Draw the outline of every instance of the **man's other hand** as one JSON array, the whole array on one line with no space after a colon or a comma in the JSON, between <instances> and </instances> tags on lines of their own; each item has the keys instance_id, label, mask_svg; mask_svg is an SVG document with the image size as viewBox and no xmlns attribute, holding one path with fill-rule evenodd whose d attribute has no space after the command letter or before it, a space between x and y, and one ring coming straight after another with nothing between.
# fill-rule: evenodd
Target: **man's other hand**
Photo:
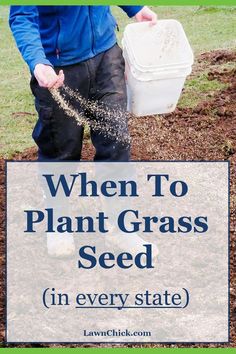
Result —
<instances>
[{"instance_id":1,"label":"man's other hand","mask_svg":"<svg viewBox=\"0 0 236 354\"><path fill-rule=\"evenodd\" d=\"M150 9L149 7L145 6L135 15L135 18L137 22L150 21L151 26L152 25L155 25L157 22L157 14Z\"/></svg>"},{"instance_id":2,"label":"man's other hand","mask_svg":"<svg viewBox=\"0 0 236 354\"><path fill-rule=\"evenodd\" d=\"M57 75L53 68L51 66L43 64L37 64L35 67L34 71L34 75L38 82L40 86L45 88L52 89L56 89L62 86L64 82L64 74L62 70L61 69L58 75Z\"/></svg>"}]
</instances>

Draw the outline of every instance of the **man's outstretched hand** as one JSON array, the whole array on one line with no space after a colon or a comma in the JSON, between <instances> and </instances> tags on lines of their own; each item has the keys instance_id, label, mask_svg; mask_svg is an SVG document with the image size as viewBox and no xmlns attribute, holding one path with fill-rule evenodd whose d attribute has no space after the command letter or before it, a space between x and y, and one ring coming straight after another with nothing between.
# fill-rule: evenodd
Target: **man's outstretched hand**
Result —
<instances>
[{"instance_id":1,"label":"man's outstretched hand","mask_svg":"<svg viewBox=\"0 0 236 354\"><path fill-rule=\"evenodd\" d=\"M38 82L40 86L45 88L52 89L56 89L62 86L64 82L64 75L63 70L60 70L58 76L52 67L48 65L42 64L37 64L35 67L34 71L34 75Z\"/></svg>"},{"instance_id":2,"label":"man's outstretched hand","mask_svg":"<svg viewBox=\"0 0 236 354\"><path fill-rule=\"evenodd\" d=\"M149 7L145 6L135 15L135 18L137 22L150 21L150 25L155 25L157 22L157 14L150 9Z\"/></svg>"}]
</instances>

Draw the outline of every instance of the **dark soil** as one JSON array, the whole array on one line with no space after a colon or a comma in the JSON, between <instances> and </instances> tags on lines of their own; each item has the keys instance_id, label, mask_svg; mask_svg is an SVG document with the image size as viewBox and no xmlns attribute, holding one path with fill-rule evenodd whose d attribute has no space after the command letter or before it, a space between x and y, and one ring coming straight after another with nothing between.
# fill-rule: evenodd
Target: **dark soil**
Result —
<instances>
[{"instance_id":1,"label":"dark soil","mask_svg":"<svg viewBox=\"0 0 236 354\"><path fill-rule=\"evenodd\" d=\"M231 301L230 306L230 316L231 322L230 333L231 341L229 347L236 347L236 69L231 67L220 69L220 65L229 62L236 62L236 52L219 50L202 54L198 59L200 69L203 63L209 67L208 80L216 79L227 84L227 88L217 92L208 99L203 101L195 108L176 109L174 113L163 116L142 118L134 118L130 120L130 130L132 138L132 160L229 160L231 173L231 214L230 233L231 239L230 252L230 279L231 283L230 294ZM1 319L4 319L4 249L5 245L4 230L4 160L0 160L0 230L1 268L0 279L1 283L0 312ZM36 149L32 148L14 156L14 160L35 160L37 156ZM85 141L83 151L83 160L93 160L94 150L89 141ZM4 326L1 320L0 335L2 341L4 338ZM207 347L213 347L218 345L203 345ZM192 344L182 346L200 346Z\"/></svg>"}]
</instances>

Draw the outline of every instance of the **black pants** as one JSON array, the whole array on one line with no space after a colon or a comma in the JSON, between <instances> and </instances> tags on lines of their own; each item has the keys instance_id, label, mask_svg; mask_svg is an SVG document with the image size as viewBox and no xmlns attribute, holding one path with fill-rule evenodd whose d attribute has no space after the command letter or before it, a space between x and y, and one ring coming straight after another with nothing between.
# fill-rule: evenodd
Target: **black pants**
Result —
<instances>
[{"instance_id":1,"label":"black pants","mask_svg":"<svg viewBox=\"0 0 236 354\"><path fill-rule=\"evenodd\" d=\"M128 130L126 116L126 107L127 103L125 79L124 78L124 61L121 50L117 44L115 46L91 59L77 64L58 68L54 68L57 73L61 68L65 75L65 85L69 87L73 90L77 90L86 99L93 100L112 109L116 108L124 112L124 120L117 128L117 121L114 129L123 129L118 135L128 135ZM83 133L83 127L77 124L74 118L68 117L53 99L48 89L42 88L38 85L36 78L32 76L31 83L31 89L35 97L35 105L39 117L33 132L33 138L38 146L39 160L44 161L56 160L60 161L67 160L80 160L82 147ZM94 161L128 161L130 153L130 146L121 142L116 139L91 128L91 139L96 151ZM66 97L72 106L81 112L82 108L77 99ZM112 126L112 115L109 119ZM95 113L94 119L102 119L97 117Z\"/></svg>"}]
</instances>

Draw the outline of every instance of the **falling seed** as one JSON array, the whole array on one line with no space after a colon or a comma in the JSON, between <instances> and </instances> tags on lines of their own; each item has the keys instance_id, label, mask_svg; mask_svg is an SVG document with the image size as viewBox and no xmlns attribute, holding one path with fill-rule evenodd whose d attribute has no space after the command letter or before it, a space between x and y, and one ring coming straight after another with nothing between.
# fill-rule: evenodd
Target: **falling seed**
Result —
<instances>
[{"instance_id":1,"label":"falling seed","mask_svg":"<svg viewBox=\"0 0 236 354\"><path fill-rule=\"evenodd\" d=\"M117 105L110 107L104 104L97 101L87 100L77 92L74 91L67 86L63 85L62 89L70 98L76 99L83 111L84 112L80 112L71 105L71 104L61 91L57 89L51 89L50 91L53 98L64 112L70 117L75 119L79 125L88 125L92 129L97 132L98 132L106 138L112 139L124 145L129 146L131 141L129 133L127 131L127 123L131 116L129 113L123 110ZM89 112L90 116L85 115L84 111Z\"/></svg>"}]
</instances>

